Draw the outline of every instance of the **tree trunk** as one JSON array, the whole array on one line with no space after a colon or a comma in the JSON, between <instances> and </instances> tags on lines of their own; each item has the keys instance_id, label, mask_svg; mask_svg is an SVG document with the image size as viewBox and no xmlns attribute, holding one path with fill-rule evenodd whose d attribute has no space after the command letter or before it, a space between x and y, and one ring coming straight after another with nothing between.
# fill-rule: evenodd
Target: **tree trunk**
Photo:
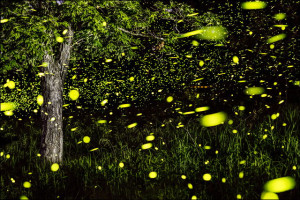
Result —
<instances>
[{"instance_id":1,"label":"tree trunk","mask_svg":"<svg viewBox=\"0 0 300 200\"><path fill-rule=\"evenodd\" d=\"M42 67L42 71L44 74L41 81L41 85L42 93L44 101L41 107L42 131L41 144L41 148L40 150L41 154L44 158L52 163L59 163L63 161L63 114L62 110L63 100L63 91L64 81L67 71L67 66L69 62L71 50L71 46L73 31L69 27L69 37L60 47L58 60L55 60L55 57L48 52L45 52L44 58L44 62L48 63L47 67Z\"/></svg>"}]
</instances>

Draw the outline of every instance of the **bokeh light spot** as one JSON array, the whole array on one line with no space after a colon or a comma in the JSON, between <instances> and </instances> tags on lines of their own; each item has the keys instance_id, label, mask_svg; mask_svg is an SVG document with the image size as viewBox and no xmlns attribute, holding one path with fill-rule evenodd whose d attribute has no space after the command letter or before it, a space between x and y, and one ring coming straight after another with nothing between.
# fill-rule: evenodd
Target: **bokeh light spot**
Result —
<instances>
[{"instance_id":1,"label":"bokeh light spot","mask_svg":"<svg viewBox=\"0 0 300 200\"><path fill-rule=\"evenodd\" d=\"M66 29L61 33L64 35L69 31Z\"/></svg>"},{"instance_id":2,"label":"bokeh light spot","mask_svg":"<svg viewBox=\"0 0 300 200\"><path fill-rule=\"evenodd\" d=\"M141 148L144 150L147 149L151 148L153 146L152 143L145 143L147 144L143 144Z\"/></svg>"},{"instance_id":3,"label":"bokeh light spot","mask_svg":"<svg viewBox=\"0 0 300 200\"><path fill-rule=\"evenodd\" d=\"M6 86L11 89L14 89L15 87L15 82L13 81L9 81L3 86Z\"/></svg>"},{"instance_id":4,"label":"bokeh light spot","mask_svg":"<svg viewBox=\"0 0 300 200\"><path fill-rule=\"evenodd\" d=\"M250 95L258 95L264 93L265 89L264 91L264 88L260 87L251 87L244 90L244 92L245 94Z\"/></svg>"},{"instance_id":5,"label":"bokeh light spot","mask_svg":"<svg viewBox=\"0 0 300 200\"><path fill-rule=\"evenodd\" d=\"M1 18L0 23L5 23L9 21L8 19L2 19Z\"/></svg>"},{"instance_id":6,"label":"bokeh light spot","mask_svg":"<svg viewBox=\"0 0 300 200\"><path fill-rule=\"evenodd\" d=\"M138 123L133 123L127 126L128 128L132 128L138 125L136 124Z\"/></svg>"},{"instance_id":7,"label":"bokeh light spot","mask_svg":"<svg viewBox=\"0 0 300 200\"><path fill-rule=\"evenodd\" d=\"M173 101L173 97L172 96L168 96L170 97L167 97L167 102L169 103Z\"/></svg>"},{"instance_id":8,"label":"bokeh light spot","mask_svg":"<svg viewBox=\"0 0 300 200\"><path fill-rule=\"evenodd\" d=\"M210 107L206 106L204 107L199 107L195 109L195 112L201 112L206 111L210 109Z\"/></svg>"},{"instance_id":9,"label":"bokeh light spot","mask_svg":"<svg viewBox=\"0 0 300 200\"><path fill-rule=\"evenodd\" d=\"M198 36L200 39L209 40L221 40L225 38L227 33L226 29L224 27L220 26L208 26L201 29L204 31Z\"/></svg>"},{"instance_id":10,"label":"bokeh light spot","mask_svg":"<svg viewBox=\"0 0 300 200\"><path fill-rule=\"evenodd\" d=\"M146 140L148 141L152 141L156 138L155 137L154 135L150 135L146 137Z\"/></svg>"},{"instance_id":11,"label":"bokeh light spot","mask_svg":"<svg viewBox=\"0 0 300 200\"><path fill-rule=\"evenodd\" d=\"M69 92L69 96L71 100L77 100L79 96L79 94L78 90L72 90Z\"/></svg>"},{"instance_id":12,"label":"bokeh light spot","mask_svg":"<svg viewBox=\"0 0 300 200\"><path fill-rule=\"evenodd\" d=\"M119 108L127 108L131 106L131 104L123 104L119 105Z\"/></svg>"},{"instance_id":13,"label":"bokeh light spot","mask_svg":"<svg viewBox=\"0 0 300 200\"><path fill-rule=\"evenodd\" d=\"M203 30L196 30L194 31L188 32L180 35L179 38L189 37L195 35L199 34L203 32Z\"/></svg>"},{"instance_id":14,"label":"bokeh light spot","mask_svg":"<svg viewBox=\"0 0 300 200\"><path fill-rule=\"evenodd\" d=\"M53 163L51 166L51 171L55 172L56 171L59 169L59 164L57 163Z\"/></svg>"},{"instance_id":15,"label":"bokeh light spot","mask_svg":"<svg viewBox=\"0 0 300 200\"><path fill-rule=\"evenodd\" d=\"M89 143L90 141L90 137L86 136L83 137L83 142L85 143Z\"/></svg>"},{"instance_id":16,"label":"bokeh light spot","mask_svg":"<svg viewBox=\"0 0 300 200\"><path fill-rule=\"evenodd\" d=\"M4 115L8 116L12 116L13 115L13 111L9 110L10 111L6 111L5 110Z\"/></svg>"},{"instance_id":17,"label":"bokeh light spot","mask_svg":"<svg viewBox=\"0 0 300 200\"><path fill-rule=\"evenodd\" d=\"M20 200L28 200L28 197L24 195L21 195L20 198Z\"/></svg>"},{"instance_id":18,"label":"bokeh light spot","mask_svg":"<svg viewBox=\"0 0 300 200\"><path fill-rule=\"evenodd\" d=\"M38 95L37 97L37 101L38 105L42 106L41 105L43 104L44 100L43 96L42 95Z\"/></svg>"},{"instance_id":19,"label":"bokeh light spot","mask_svg":"<svg viewBox=\"0 0 300 200\"><path fill-rule=\"evenodd\" d=\"M203 175L203 180L208 181L210 181L212 177L210 174L207 173Z\"/></svg>"},{"instance_id":20,"label":"bokeh light spot","mask_svg":"<svg viewBox=\"0 0 300 200\"><path fill-rule=\"evenodd\" d=\"M157 176L157 172L150 172L149 174L149 178L156 178Z\"/></svg>"},{"instance_id":21,"label":"bokeh light spot","mask_svg":"<svg viewBox=\"0 0 300 200\"><path fill-rule=\"evenodd\" d=\"M267 182L264 186L264 190L268 192L272 192L277 193L284 192L293 189L295 187L296 183L294 178L287 176L288 177L283 177L271 180Z\"/></svg>"},{"instance_id":22,"label":"bokeh light spot","mask_svg":"<svg viewBox=\"0 0 300 200\"><path fill-rule=\"evenodd\" d=\"M200 119L200 121L201 125L207 127L214 126L224 123L224 122L227 118L227 114L223 112L219 112L217 113L206 115Z\"/></svg>"},{"instance_id":23,"label":"bokeh light spot","mask_svg":"<svg viewBox=\"0 0 300 200\"><path fill-rule=\"evenodd\" d=\"M250 2L243 2L241 5L242 8L245 9L250 9L248 10L255 9L263 9L268 5L264 2L260 1L254 1Z\"/></svg>"},{"instance_id":24,"label":"bokeh light spot","mask_svg":"<svg viewBox=\"0 0 300 200\"><path fill-rule=\"evenodd\" d=\"M268 44L276 42L282 40L286 37L286 34L282 33L283 34L279 34L268 39L267 42Z\"/></svg>"},{"instance_id":25,"label":"bokeh light spot","mask_svg":"<svg viewBox=\"0 0 300 200\"><path fill-rule=\"evenodd\" d=\"M56 41L60 43L61 43L65 40L61 37L56 37Z\"/></svg>"},{"instance_id":26,"label":"bokeh light spot","mask_svg":"<svg viewBox=\"0 0 300 200\"><path fill-rule=\"evenodd\" d=\"M23 183L23 187L26 188L30 188L31 187L31 183L26 181L26 182Z\"/></svg>"},{"instance_id":27,"label":"bokeh light spot","mask_svg":"<svg viewBox=\"0 0 300 200\"><path fill-rule=\"evenodd\" d=\"M272 192L262 192L261 196L261 200L279 200L279 196L276 194Z\"/></svg>"},{"instance_id":28,"label":"bokeh light spot","mask_svg":"<svg viewBox=\"0 0 300 200\"><path fill-rule=\"evenodd\" d=\"M241 111L244 111L245 110L245 106L239 106L239 108L237 108Z\"/></svg>"},{"instance_id":29,"label":"bokeh light spot","mask_svg":"<svg viewBox=\"0 0 300 200\"><path fill-rule=\"evenodd\" d=\"M276 20L282 20L286 18L286 14L284 13L277 13L279 14L275 14L274 17Z\"/></svg>"},{"instance_id":30,"label":"bokeh light spot","mask_svg":"<svg viewBox=\"0 0 300 200\"><path fill-rule=\"evenodd\" d=\"M16 107L15 103L11 102L6 102L8 103L0 103L0 110L3 111L10 111L15 109Z\"/></svg>"},{"instance_id":31,"label":"bokeh light spot","mask_svg":"<svg viewBox=\"0 0 300 200\"><path fill-rule=\"evenodd\" d=\"M239 63L239 58L236 56L233 57L233 62L235 63Z\"/></svg>"}]
</instances>

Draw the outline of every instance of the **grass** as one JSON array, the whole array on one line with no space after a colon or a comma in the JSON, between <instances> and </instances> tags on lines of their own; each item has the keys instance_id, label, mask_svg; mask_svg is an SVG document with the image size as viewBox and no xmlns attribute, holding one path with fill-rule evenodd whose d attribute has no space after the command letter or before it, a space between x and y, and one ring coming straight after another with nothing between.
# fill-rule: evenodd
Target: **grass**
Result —
<instances>
[{"instance_id":1,"label":"grass","mask_svg":"<svg viewBox=\"0 0 300 200\"><path fill-rule=\"evenodd\" d=\"M23 195L31 199L191 199L194 195L199 199L237 199L240 194L242 199L259 199L265 182L272 179L287 176L293 176L298 184L300 182L299 161L300 156L299 135L300 114L298 105L286 106L278 111L279 117L273 120L271 115L266 115L250 129L247 120L239 115L228 116L234 121L231 125L227 123L214 127L202 127L199 122L199 118L183 116L161 119L153 117L147 119L148 123L131 128L127 128L128 124L135 122L135 118L120 117L107 124L97 124L98 117L86 117L79 119L66 118L64 122L65 126L64 161L57 172L50 171L51 165L45 162L38 155L40 136L40 125L33 119L23 120L23 124L17 120L0 121L1 132L0 161L0 199L18 199ZM280 199L297 199L300 195L299 184L294 189L279 194ZM152 142L153 148L142 150L141 145ZM202 176L207 173L212 177L210 181L204 181ZM89 136L92 140L88 143L81 142L84 136ZM149 172L157 172L157 178L149 179ZM154 141L145 141L148 135L155 135ZM30 188L22 187L25 181L32 183ZM121 169L120 163L125 164ZM70 130L77 127L75 131Z\"/></svg>"}]
</instances>

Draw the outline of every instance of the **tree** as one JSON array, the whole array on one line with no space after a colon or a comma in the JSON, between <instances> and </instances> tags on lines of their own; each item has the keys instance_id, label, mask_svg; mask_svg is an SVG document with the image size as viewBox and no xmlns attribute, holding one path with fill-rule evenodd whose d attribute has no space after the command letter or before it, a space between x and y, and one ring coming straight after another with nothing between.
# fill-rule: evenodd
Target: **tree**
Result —
<instances>
[{"instance_id":1,"label":"tree","mask_svg":"<svg viewBox=\"0 0 300 200\"><path fill-rule=\"evenodd\" d=\"M53 163L63 161L63 88L68 67L77 60L86 57L97 59L102 55L108 63L113 59L120 59L124 57L129 60L137 56L136 47L140 49L139 53L147 51L146 44L143 39L147 38L149 42L159 44L163 41L165 45L152 49L173 52L177 52L171 47L179 41L175 37L187 30L194 30L201 26L201 18L194 14L191 8L183 4L176 4L172 2L167 6L158 1L152 9L143 8L138 1L96 1L92 0L60 1L17 1L3 0L1 8L2 17L1 22L1 56L1 72L6 73L11 70L17 69L19 70L31 68L33 75L38 74L41 78L42 101L41 108L42 129L41 146L41 155ZM165 28L156 23L160 19L170 21L172 25ZM180 20L185 22L183 26L177 27ZM186 28L193 24L192 28Z\"/></svg>"}]
</instances>

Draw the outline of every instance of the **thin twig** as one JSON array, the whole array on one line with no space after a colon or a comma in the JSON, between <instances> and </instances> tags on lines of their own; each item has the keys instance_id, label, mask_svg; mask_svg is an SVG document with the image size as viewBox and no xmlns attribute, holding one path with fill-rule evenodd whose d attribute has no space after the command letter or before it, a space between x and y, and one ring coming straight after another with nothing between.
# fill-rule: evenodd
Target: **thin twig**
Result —
<instances>
[{"instance_id":1,"label":"thin twig","mask_svg":"<svg viewBox=\"0 0 300 200\"><path fill-rule=\"evenodd\" d=\"M85 38L85 37L81 39L80 39L73 43L75 44L71 45L72 48L74 45L81 43L79 42L87 38ZM91 34L86 37L89 37L93 35L94 34Z\"/></svg>"}]
</instances>

